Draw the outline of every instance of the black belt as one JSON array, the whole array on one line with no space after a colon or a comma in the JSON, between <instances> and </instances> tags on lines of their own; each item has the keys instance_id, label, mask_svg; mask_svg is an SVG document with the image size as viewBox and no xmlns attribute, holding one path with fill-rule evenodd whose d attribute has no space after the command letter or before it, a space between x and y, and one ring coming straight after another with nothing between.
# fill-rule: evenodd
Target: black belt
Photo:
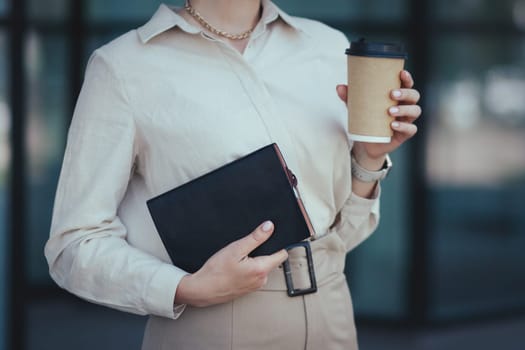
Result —
<instances>
[{"instance_id":1,"label":"black belt","mask_svg":"<svg viewBox=\"0 0 525 350\"><path fill-rule=\"evenodd\" d=\"M305 249L306 256L309 276L310 282L310 288L294 288L294 287L290 265L288 258L283 264L283 268L285 280L287 288L287 293L289 297L293 297L317 292L317 287L314 268L313 259L311 249L309 241L304 241L285 247L288 251L292 249L301 247Z\"/></svg>"}]
</instances>

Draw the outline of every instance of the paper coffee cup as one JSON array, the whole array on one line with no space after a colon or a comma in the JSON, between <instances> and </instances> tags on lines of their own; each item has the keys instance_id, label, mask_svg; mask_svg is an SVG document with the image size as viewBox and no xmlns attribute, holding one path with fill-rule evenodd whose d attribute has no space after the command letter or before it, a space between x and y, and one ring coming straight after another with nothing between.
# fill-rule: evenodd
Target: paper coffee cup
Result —
<instances>
[{"instance_id":1,"label":"paper coffee cup","mask_svg":"<svg viewBox=\"0 0 525 350\"><path fill-rule=\"evenodd\" d=\"M403 69L407 55L402 45L373 42L367 42L363 39L352 42L346 52L348 56L348 131L352 140L357 141L379 143L389 143L393 134L390 124L394 119L388 113L388 109L396 104L390 97L391 91L400 87L400 73Z\"/></svg>"}]
</instances>

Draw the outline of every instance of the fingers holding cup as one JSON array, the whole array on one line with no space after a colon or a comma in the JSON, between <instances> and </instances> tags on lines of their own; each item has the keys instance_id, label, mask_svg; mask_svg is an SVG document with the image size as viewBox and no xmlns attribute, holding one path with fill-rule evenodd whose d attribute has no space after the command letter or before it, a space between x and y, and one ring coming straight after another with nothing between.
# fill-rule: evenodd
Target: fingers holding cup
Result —
<instances>
[{"instance_id":1,"label":"fingers holding cup","mask_svg":"<svg viewBox=\"0 0 525 350\"><path fill-rule=\"evenodd\" d=\"M404 70L400 72L401 87L403 88L407 88L411 89L414 85L414 81L412 75L406 70Z\"/></svg>"},{"instance_id":2,"label":"fingers holding cup","mask_svg":"<svg viewBox=\"0 0 525 350\"><path fill-rule=\"evenodd\" d=\"M417 104L420 98L420 94L417 90L413 89L401 88L400 89L396 89L391 91L390 98L394 101L398 102L400 104Z\"/></svg>"},{"instance_id":3,"label":"fingers holding cup","mask_svg":"<svg viewBox=\"0 0 525 350\"><path fill-rule=\"evenodd\" d=\"M394 131L394 134L392 138L392 142L399 145L411 138L416 134L418 130L417 126L411 123L407 122L401 122L397 120L393 122L392 121L391 126Z\"/></svg>"},{"instance_id":4,"label":"fingers holding cup","mask_svg":"<svg viewBox=\"0 0 525 350\"><path fill-rule=\"evenodd\" d=\"M408 122L412 123L416 121L420 116L422 112L420 105L397 105L389 108L388 112L390 116L394 117L398 121Z\"/></svg>"},{"instance_id":5,"label":"fingers holding cup","mask_svg":"<svg viewBox=\"0 0 525 350\"><path fill-rule=\"evenodd\" d=\"M336 86L336 90L339 98L346 104L347 102L348 90L348 86L343 84L340 84Z\"/></svg>"}]
</instances>

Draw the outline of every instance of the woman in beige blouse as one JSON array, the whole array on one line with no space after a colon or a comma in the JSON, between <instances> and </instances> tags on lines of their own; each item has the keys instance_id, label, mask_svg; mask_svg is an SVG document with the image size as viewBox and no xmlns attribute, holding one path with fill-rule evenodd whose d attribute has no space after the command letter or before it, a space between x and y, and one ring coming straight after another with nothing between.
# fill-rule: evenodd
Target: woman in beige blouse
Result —
<instances>
[{"instance_id":1,"label":"woman in beige blouse","mask_svg":"<svg viewBox=\"0 0 525 350\"><path fill-rule=\"evenodd\" d=\"M350 296L343 271L345 254L373 233L379 218L379 184L363 182L351 177L351 152L361 167L376 172L385 163L385 157L417 132L413 122L420 116L419 95L408 72L400 72L402 88L392 92L392 108L394 136L390 144L349 143L346 131L346 85L346 57L343 52L349 43L343 34L318 22L287 15L268 0L193 0L187 10L161 6L149 22L96 50L88 64L85 80L73 117L55 203L50 237L45 250L52 276L60 286L89 301L133 313L150 315L142 349L357 349L357 344ZM306 261L302 251L280 251L270 256L247 258L247 254L273 234L273 224L268 220L244 238L223 248L193 275L172 265L152 222L145 203L149 199L272 142L278 143L289 165L299 179L301 195L316 232L316 239L311 242L318 292L292 298L287 296L281 263L288 258L297 288L308 284Z\"/></svg>"}]
</instances>

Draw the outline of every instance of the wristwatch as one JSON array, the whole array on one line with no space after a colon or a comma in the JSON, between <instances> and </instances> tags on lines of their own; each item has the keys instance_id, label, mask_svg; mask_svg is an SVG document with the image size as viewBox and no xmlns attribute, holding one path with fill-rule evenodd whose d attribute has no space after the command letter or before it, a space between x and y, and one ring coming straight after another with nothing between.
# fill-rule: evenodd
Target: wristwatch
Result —
<instances>
[{"instance_id":1,"label":"wristwatch","mask_svg":"<svg viewBox=\"0 0 525 350\"><path fill-rule=\"evenodd\" d=\"M385 162L380 170L376 171L371 171L366 169L359 165L355 158L351 152L351 170L352 176L356 177L359 181L363 182L370 183L382 180L387 176L389 172L393 165L390 158L388 154L386 156Z\"/></svg>"}]
</instances>

